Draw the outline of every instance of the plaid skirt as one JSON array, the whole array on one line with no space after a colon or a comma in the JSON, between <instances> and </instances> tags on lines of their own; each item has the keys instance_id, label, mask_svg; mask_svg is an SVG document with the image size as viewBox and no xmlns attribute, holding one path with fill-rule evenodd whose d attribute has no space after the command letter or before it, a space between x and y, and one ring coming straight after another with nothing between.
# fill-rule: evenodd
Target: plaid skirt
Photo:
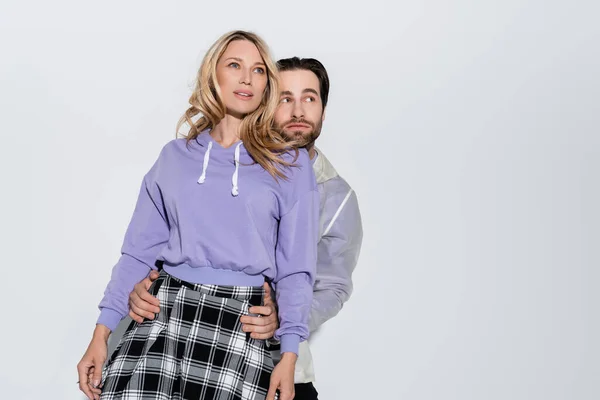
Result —
<instances>
[{"instance_id":1,"label":"plaid skirt","mask_svg":"<svg viewBox=\"0 0 600 400\"><path fill-rule=\"evenodd\" d=\"M264 288L194 284L179 280L162 270L159 277L151 286L150 293L160 299L160 311L153 320L144 319L143 323L132 322L104 368L101 399L200 399L237 400L264 399L268 391L273 362L264 340L253 339L241 329L240 316L247 315L249 306L262 304Z\"/></svg>"}]
</instances>

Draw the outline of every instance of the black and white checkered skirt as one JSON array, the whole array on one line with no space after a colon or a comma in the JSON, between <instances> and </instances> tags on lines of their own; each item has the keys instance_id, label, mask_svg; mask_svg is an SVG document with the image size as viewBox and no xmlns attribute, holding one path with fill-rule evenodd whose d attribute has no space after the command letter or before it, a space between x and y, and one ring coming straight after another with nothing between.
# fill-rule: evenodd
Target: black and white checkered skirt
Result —
<instances>
[{"instance_id":1,"label":"black and white checkered skirt","mask_svg":"<svg viewBox=\"0 0 600 400\"><path fill-rule=\"evenodd\" d=\"M143 323L132 322L105 367L103 373L102 400L117 399L208 399L230 400L265 399L268 390L273 361L264 341L252 339L249 334L242 331L240 316L247 314L249 306L262 304L264 288L193 284L182 281L168 274L163 270L150 289L150 293L160 299L160 311L153 320L145 319Z\"/></svg>"}]
</instances>

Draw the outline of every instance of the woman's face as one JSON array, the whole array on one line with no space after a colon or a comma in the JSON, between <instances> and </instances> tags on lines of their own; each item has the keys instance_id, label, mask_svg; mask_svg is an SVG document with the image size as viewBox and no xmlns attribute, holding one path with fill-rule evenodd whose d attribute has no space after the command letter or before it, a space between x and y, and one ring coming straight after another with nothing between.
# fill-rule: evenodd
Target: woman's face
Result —
<instances>
[{"instance_id":1,"label":"woman's face","mask_svg":"<svg viewBox=\"0 0 600 400\"><path fill-rule=\"evenodd\" d=\"M226 107L228 113L240 118L256 110L260 104L268 82L266 66L256 46L248 40L236 40L229 44L217 64L216 78L221 90L222 100Z\"/></svg>"}]
</instances>

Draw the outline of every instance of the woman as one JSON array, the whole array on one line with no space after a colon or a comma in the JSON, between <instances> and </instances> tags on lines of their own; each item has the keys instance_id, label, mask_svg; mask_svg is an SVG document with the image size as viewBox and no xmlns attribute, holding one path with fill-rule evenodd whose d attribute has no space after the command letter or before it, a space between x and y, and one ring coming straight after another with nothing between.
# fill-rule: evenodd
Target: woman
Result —
<instances>
[{"instance_id":1,"label":"woman","mask_svg":"<svg viewBox=\"0 0 600 400\"><path fill-rule=\"evenodd\" d=\"M200 68L190 107L180 121L178 130L185 122L191 127L186 138L173 140L163 148L157 160L144 178L134 213L125 237L121 257L115 266L100 306L101 313L89 346L78 366L81 390L91 399L274 399L277 389L282 400L293 398L293 377L299 342L308 338L308 315L312 298L318 228L318 194L314 175L306 150L292 149L271 127L279 96L276 68L263 41L251 32L235 31L222 36L207 53ZM261 305L264 280L272 282L276 290L280 322L275 338L280 340L283 356L275 368L263 341L253 339L242 331L239 319L253 305ZM109 334L128 312L128 295L136 282L144 278L155 265L162 272L149 291L159 299L162 306L156 318L139 323L133 321L104 369Z\"/></svg>"}]
</instances>

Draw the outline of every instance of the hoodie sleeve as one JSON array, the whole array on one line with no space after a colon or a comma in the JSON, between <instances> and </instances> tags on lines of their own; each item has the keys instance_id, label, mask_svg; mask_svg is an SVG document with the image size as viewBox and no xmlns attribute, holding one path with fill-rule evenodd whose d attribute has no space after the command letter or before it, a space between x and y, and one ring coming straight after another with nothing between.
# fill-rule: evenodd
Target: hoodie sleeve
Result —
<instances>
[{"instance_id":1,"label":"hoodie sleeve","mask_svg":"<svg viewBox=\"0 0 600 400\"><path fill-rule=\"evenodd\" d=\"M280 217L277 242L275 253L277 268L277 273L274 280L276 297L279 310L280 327L275 332L274 339L281 341L281 353L288 352L298 353L299 343L307 339L309 335L308 323L313 293L313 288L316 266L318 234L319 204L319 196L313 171L309 164L305 169L310 180L310 189L298 198L292 207Z\"/></svg>"},{"instance_id":2,"label":"hoodie sleeve","mask_svg":"<svg viewBox=\"0 0 600 400\"><path fill-rule=\"evenodd\" d=\"M323 323L337 315L343 305L349 298L353 289L352 274L357 264L361 247L363 234L361 217L356 194L350 189L349 193L334 198L327 202L323 211L330 221L319 242L318 247L317 273L315 283L309 326L312 333Z\"/></svg>"},{"instance_id":3,"label":"hoodie sleeve","mask_svg":"<svg viewBox=\"0 0 600 400\"><path fill-rule=\"evenodd\" d=\"M158 254L169 238L169 227L160 190L154 179L158 165L158 160L144 177L132 218L126 232L121 251L121 257L112 269L111 278L105 290L104 295L99 305L100 313L97 323L107 326L112 332L118 324L129 312L128 297L135 284L145 278L154 267Z\"/></svg>"}]
</instances>

